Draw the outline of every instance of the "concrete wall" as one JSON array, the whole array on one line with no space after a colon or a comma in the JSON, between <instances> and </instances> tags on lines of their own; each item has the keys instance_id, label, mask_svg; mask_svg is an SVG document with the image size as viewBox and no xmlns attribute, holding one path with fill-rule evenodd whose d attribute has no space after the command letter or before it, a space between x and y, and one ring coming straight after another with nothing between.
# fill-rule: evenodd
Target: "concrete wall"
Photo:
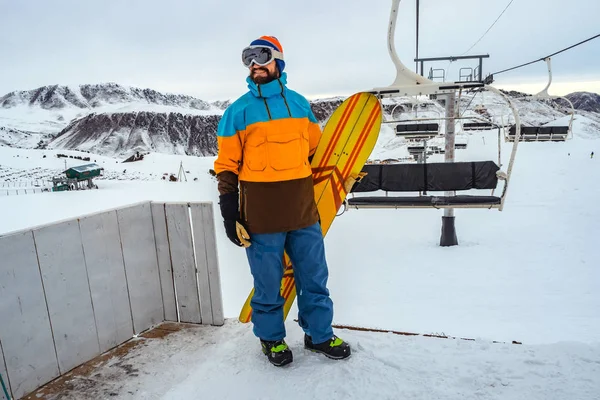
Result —
<instances>
[{"instance_id":1,"label":"concrete wall","mask_svg":"<svg viewBox=\"0 0 600 400\"><path fill-rule=\"evenodd\" d=\"M212 203L153 203L147 202L0 236L0 371L14 398L19 398L79 365L165 320L216 325L224 323Z\"/></svg>"}]
</instances>

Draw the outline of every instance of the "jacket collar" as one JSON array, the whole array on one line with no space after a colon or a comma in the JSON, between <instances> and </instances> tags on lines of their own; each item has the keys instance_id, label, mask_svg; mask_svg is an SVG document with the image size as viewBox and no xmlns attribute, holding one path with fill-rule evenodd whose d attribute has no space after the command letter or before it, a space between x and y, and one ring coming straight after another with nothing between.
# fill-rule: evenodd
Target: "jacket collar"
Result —
<instances>
[{"instance_id":1,"label":"jacket collar","mask_svg":"<svg viewBox=\"0 0 600 400\"><path fill-rule=\"evenodd\" d=\"M258 85L252 81L252 79L248 76L246 79L250 92L256 97L261 97L266 98L271 97L277 95L283 94L287 88L286 89L287 77L287 73L283 72L279 78L270 82L266 84L262 84Z\"/></svg>"}]
</instances>

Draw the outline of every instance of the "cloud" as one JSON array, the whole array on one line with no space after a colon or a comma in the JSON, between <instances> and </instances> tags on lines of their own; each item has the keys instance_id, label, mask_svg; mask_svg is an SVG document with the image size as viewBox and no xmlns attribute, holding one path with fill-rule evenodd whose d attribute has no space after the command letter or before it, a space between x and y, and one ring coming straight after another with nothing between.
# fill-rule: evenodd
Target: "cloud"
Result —
<instances>
[{"instance_id":1,"label":"cloud","mask_svg":"<svg viewBox=\"0 0 600 400\"><path fill-rule=\"evenodd\" d=\"M246 72L240 61L240 50L253 39L266 34L278 36L284 47L290 86L309 97L324 94L347 94L391 83L396 74L388 54L386 40L391 1L347 0L343 2L308 0L297 2L257 0L251 2L232 0L223 2L180 0L78 1L74 0L36 1L0 1L0 94L51 84L71 84L111 82L193 95L209 100L234 98L244 93ZM489 73L536 59L596 34L600 3L596 0L571 0L568 7L556 0L540 3L534 0L519 0L514 2L498 22L469 54L490 53L490 58L484 62L484 71ZM422 0L421 4L420 55L424 57L460 55L482 36L509 1L443 0ZM588 82L600 81L600 39L554 57L554 84L565 88L578 76L585 76ZM401 3L395 39L400 57L410 68L415 64L415 1L405 0ZM497 85L526 84L520 81L545 79L546 69L542 62L528 67L497 76ZM473 64L444 62L425 66L448 69L450 79L456 79L459 68Z\"/></svg>"}]
</instances>

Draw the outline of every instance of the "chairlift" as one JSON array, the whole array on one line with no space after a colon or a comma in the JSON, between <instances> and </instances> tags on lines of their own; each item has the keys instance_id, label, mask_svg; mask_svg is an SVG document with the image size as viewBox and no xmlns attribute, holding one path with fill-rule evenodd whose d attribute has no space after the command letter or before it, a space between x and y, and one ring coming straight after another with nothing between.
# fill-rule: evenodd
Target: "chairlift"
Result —
<instances>
[{"instance_id":1,"label":"chairlift","mask_svg":"<svg viewBox=\"0 0 600 400\"><path fill-rule=\"evenodd\" d=\"M462 127L463 131L474 131L491 130L495 127L494 126L491 122L474 121L470 122L466 122L462 124Z\"/></svg>"},{"instance_id":2,"label":"chairlift","mask_svg":"<svg viewBox=\"0 0 600 400\"><path fill-rule=\"evenodd\" d=\"M421 102L417 96L414 103L409 103L407 104L412 104L411 111L414 117L410 119L398 119L394 118L394 112L398 106L404 106L408 103L402 103L396 105L392 110L390 120L383 119L382 124L389 124L394 125L394 129L396 136L404 138L406 141L410 142L428 140L438 136L440 136L440 123L444 118L438 110L434 110L438 115L437 119L428 117L420 118L418 116L419 108L426 108L428 104Z\"/></svg>"},{"instance_id":3,"label":"chairlift","mask_svg":"<svg viewBox=\"0 0 600 400\"><path fill-rule=\"evenodd\" d=\"M574 106L570 100L563 96L549 95L548 90L552 82L552 75L551 58L549 57L543 60L546 61L548 69L548 82L545 88L537 94L521 99L525 100L542 101L560 99L565 100L569 105L571 109L570 114L571 116L568 125L556 126L549 125L533 126L521 126L521 140L529 142L539 142L546 141L563 142L572 137L572 128L575 112ZM511 142L515 140L516 130L516 124L510 126L506 140Z\"/></svg>"},{"instance_id":4,"label":"chairlift","mask_svg":"<svg viewBox=\"0 0 600 400\"><path fill-rule=\"evenodd\" d=\"M509 98L499 90L482 82L435 82L411 71L401 62L395 49L395 30L400 0L392 0L387 40L389 53L397 72L394 82L388 86L375 88L370 91L380 99L407 96L444 95L479 88L490 90L505 99L514 115L515 125L515 137L508 167L506 173L500 169L500 159L497 165L494 161L406 164L367 164L362 170L368 174L360 181L351 189L352 196L346 199L346 206L354 209L367 208L494 208L502 211L505 201L511 174L521 133L521 126L518 112ZM458 191L472 189L492 189L491 196L453 195ZM384 190L385 196L358 197L354 193L378 192ZM388 192L419 192L419 196L388 196ZM493 196L499 179L505 181L501 196ZM440 191L453 194L448 196L428 195L429 191Z\"/></svg>"},{"instance_id":5,"label":"chairlift","mask_svg":"<svg viewBox=\"0 0 600 400\"><path fill-rule=\"evenodd\" d=\"M481 94L481 103L474 106L473 111L478 115L468 116L465 117L466 112L468 111L468 107L460 113L461 117L460 121L462 131L486 131L499 128L498 124L494 123L497 119L495 115L491 115L490 110L484 106L485 102L485 90L480 89L471 90L474 92L473 98L469 102L469 106L480 92ZM503 123L502 125L499 127L503 127ZM467 122L462 122L466 120Z\"/></svg>"}]
</instances>

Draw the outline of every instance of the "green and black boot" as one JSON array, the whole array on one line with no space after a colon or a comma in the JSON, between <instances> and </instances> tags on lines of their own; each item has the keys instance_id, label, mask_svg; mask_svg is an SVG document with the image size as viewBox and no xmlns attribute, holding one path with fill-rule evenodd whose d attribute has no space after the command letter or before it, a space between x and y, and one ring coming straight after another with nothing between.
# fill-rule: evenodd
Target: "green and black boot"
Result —
<instances>
[{"instance_id":1,"label":"green and black boot","mask_svg":"<svg viewBox=\"0 0 600 400\"><path fill-rule=\"evenodd\" d=\"M348 358L351 354L351 350L350 345L341 339L334 335L332 338L323 343L318 344L314 344L311 337L305 334L304 340L305 348L314 352L322 353L329 358L338 360Z\"/></svg>"},{"instance_id":2,"label":"green and black boot","mask_svg":"<svg viewBox=\"0 0 600 400\"><path fill-rule=\"evenodd\" d=\"M266 355L269 361L272 364L276 366L283 366L288 364L293 361L293 355L291 351L288 346L283 339L276 341L266 341L260 340L263 353Z\"/></svg>"}]
</instances>

